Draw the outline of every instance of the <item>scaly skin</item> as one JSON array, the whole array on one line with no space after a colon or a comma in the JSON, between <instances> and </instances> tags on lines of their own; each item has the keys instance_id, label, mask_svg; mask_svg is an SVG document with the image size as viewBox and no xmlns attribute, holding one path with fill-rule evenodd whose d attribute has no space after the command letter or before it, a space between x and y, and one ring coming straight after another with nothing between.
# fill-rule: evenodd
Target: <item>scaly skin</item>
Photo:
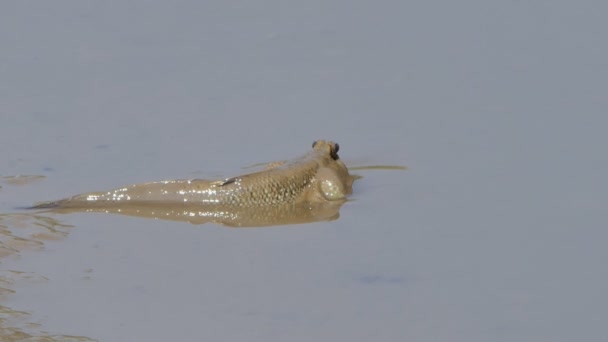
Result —
<instances>
[{"instance_id":1,"label":"scaly skin","mask_svg":"<svg viewBox=\"0 0 608 342\"><path fill-rule=\"evenodd\" d=\"M337 154L339 145L331 141L319 140L313 144L312 151L292 161L281 163L272 163L267 170L222 180L172 180L137 184L109 191L85 193L61 200L41 203L31 208L115 208L132 205L149 205L178 204L214 206L225 208L249 208L288 205L306 203L318 203L344 200L352 191L353 178Z\"/></svg>"}]
</instances>

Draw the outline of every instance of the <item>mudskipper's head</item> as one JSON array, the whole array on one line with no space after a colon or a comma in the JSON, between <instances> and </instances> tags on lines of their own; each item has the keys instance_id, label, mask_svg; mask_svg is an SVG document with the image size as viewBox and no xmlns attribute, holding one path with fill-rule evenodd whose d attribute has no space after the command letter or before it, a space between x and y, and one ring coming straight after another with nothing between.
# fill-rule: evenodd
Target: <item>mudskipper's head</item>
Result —
<instances>
[{"instance_id":1,"label":"mudskipper's head","mask_svg":"<svg viewBox=\"0 0 608 342\"><path fill-rule=\"evenodd\" d=\"M332 201L345 199L347 195L352 192L352 185L354 178L348 172L348 170L344 163L340 160L338 155L339 145L335 142L324 140L317 140L312 144L313 149L322 153L329 157L322 158L316 177L320 192L326 200Z\"/></svg>"}]
</instances>

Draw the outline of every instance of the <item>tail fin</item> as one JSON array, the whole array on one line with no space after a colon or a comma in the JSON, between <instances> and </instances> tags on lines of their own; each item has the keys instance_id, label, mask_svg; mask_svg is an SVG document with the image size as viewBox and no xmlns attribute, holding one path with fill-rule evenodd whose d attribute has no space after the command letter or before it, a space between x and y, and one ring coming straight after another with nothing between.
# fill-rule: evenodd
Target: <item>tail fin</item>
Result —
<instances>
[{"instance_id":1,"label":"tail fin","mask_svg":"<svg viewBox=\"0 0 608 342\"><path fill-rule=\"evenodd\" d=\"M65 202L65 200L59 200L57 201L43 202L35 204L35 205L28 207L22 208L25 209L47 209L58 208L62 206L63 202Z\"/></svg>"}]
</instances>

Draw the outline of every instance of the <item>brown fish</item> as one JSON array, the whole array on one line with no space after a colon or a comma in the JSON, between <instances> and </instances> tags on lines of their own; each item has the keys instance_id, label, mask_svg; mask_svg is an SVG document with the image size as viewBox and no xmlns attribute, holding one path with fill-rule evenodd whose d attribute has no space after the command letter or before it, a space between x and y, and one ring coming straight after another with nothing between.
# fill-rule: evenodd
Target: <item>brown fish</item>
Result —
<instances>
[{"instance_id":1,"label":"brown fish","mask_svg":"<svg viewBox=\"0 0 608 342\"><path fill-rule=\"evenodd\" d=\"M61 200L39 203L30 209L44 209L79 208L83 211L104 211L121 212L120 208L136 207L172 205L202 206L216 210L234 210L239 208L284 207L298 206L305 207L310 204L318 205L323 203L344 201L352 191L352 184L355 178L349 174L348 169L338 156L339 144L330 141L318 140L313 143L312 151L291 161L272 163L263 171L221 180L204 180L200 179L182 180L171 180L138 184L107 191L85 193Z\"/></svg>"}]
</instances>

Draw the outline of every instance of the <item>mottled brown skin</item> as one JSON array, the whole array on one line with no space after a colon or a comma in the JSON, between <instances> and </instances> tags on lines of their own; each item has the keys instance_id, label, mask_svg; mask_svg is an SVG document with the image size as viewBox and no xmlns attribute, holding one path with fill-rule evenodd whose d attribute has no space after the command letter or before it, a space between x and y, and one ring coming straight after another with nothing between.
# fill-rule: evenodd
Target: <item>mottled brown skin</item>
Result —
<instances>
[{"instance_id":1,"label":"mottled brown skin","mask_svg":"<svg viewBox=\"0 0 608 342\"><path fill-rule=\"evenodd\" d=\"M340 145L331 141L319 140L314 142L312 151L291 161L268 164L267 170L221 180L174 180L137 184L103 192L85 193L61 200L41 203L31 208L78 208L87 209L118 208L131 206L175 204L200 205L225 209L267 207L279 207L303 204L315 204L342 201L351 193L354 177L350 175L346 167L337 154Z\"/></svg>"}]
</instances>

